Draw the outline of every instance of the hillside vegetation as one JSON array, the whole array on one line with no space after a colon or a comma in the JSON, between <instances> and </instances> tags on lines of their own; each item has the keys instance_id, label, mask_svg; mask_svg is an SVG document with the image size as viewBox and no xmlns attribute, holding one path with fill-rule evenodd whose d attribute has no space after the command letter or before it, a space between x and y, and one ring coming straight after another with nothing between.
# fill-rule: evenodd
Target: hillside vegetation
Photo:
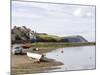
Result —
<instances>
[{"instance_id":1,"label":"hillside vegetation","mask_svg":"<svg viewBox=\"0 0 100 75\"><path fill-rule=\"evenodd\" d=\"M66 37L62 37L54 35L50 35L45 33L41 33L35 32L35 31L25 27L26 26L18 27L15 26L11 31L11 39L12 43L28 43L32 42L30 43L34 42L32 43L37 42L61 42L74 43L74 42L77 43L81 43L79 42L85 43L83 42L88 42L85 38L79 35L71 36L67 36L67 35L66 33Z\"/></svg>"}]
</instances>

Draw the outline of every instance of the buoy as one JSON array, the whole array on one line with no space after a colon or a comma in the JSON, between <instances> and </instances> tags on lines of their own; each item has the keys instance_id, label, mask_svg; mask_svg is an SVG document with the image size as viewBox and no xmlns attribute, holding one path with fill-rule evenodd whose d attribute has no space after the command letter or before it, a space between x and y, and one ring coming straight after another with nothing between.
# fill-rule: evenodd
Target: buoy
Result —
<instances>
[{"instance_id":1,"label":"buoy","mask_svg":"<svg viewBox=\"0 0 100 75\"><path fill-rule=\"evenodd\" d=\"M60 52L63 53L63 50Z\"/></svg>"},{"instance_id":2,"label":"buoy","mask_svg":"<svg viewBox=\"0 0 100 75\"><path fill-rule=\"evenodd\" d=\"M36 52L37 51L40 49L36 48Z\"/></svg>"}]
</instances>

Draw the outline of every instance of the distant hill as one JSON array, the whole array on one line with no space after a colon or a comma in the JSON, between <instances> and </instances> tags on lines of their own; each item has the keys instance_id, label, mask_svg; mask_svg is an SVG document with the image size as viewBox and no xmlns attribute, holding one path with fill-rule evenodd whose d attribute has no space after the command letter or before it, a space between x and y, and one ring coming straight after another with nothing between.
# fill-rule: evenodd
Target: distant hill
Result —
<instances>
[{"instance_id":1,"label":"distant hill","mask_svg":"<svg viewBox=\"0 0 100 75\"><path fill-rule=\"evenodd\" d=\"M86 39L81 36L77 35L75 36L61 37L54 35L50 35L45 33L41 33L35 32L35 31L25 27L26 26L18 27L15 26L11 31L11 39L12 43L22 43L35 42L71 42L69 43L78 42L88 42Z\"/></svg>"},{"instance_id":2,"label":"distant hill","mask_svg":"<svg viewBox=\"0 0 100 75\"><path fill-rule=\"evenodd\" d=\"M76 42L88 42L86 39L79 35L75 35L77 36L73 36L63 37L60 39L60 42L73 42L71 43Z\"/></svg>"}]
</instances>

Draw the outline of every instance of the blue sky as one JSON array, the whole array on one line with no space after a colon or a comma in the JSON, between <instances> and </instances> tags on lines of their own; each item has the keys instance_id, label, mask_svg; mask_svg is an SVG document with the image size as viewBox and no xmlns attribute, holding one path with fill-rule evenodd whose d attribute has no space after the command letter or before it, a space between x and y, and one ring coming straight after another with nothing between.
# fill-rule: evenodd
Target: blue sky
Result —
<instances>
[{"instance_id":1,"label":"blue sky","mask_svg":"<svg viewBox=\"0 0 100 75\"><path fill-rule=\"evenodd\" d=\"M38 31L36 32L47 33L53 35L65 36L74 35L81 35L87 39L89 41L95 41L95 7L93 6L85 6L75 5L59 4L53 4L43 3L27 2L23 2L13 1L12 4L12 27L15 26L25 26L31 28L33 30Z\"/></svg>"}]
</instances>

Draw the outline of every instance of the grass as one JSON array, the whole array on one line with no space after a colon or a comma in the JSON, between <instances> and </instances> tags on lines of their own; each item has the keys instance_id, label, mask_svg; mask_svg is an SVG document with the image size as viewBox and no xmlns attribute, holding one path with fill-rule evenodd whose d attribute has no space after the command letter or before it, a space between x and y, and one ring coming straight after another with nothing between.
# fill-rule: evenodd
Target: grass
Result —
<instances>
[{"instance_id":1,"label":"grass","mask_svg":"<svg viewBox=\"0 0 100 75\"><path fill-rule=\"evenodd\" d=\"M95 42L91 42L79 43L55 43L51 42L50 44L50 42L46 43L42 42L38 42L36 43L32 43L32 45L31 43L32 47L38 47L40 50L37 52L41 54L42 53L50 52L51 51L58 48L69 47L83 46L90 46L95 45Z\"/></svg>"},{"instance_id":2,"label":"grass","mask_svg":"<svg viewBox=\"0 0 100 75\"><path fill-rule=\"evenodd\" d=\"M38 42L36 43L32 43L32 46L41 47L67 47L80 46L84 46L95 45L95 42L91 42L79 43L59 43L47 42L46 43L42 42Z\"/></svg>"},{"instance_id":3,"label":"grass","mask_svg":"<svg viewBox=\"0 0 100 75\"><path fill-rule=\"evenodd\" d=\"M53 39L57 41L61 39L61 37L53 35L49 35L39 34L41 35L37 35L41 38L47 40L53 40Z\"/></svg>"}]
</instances>

